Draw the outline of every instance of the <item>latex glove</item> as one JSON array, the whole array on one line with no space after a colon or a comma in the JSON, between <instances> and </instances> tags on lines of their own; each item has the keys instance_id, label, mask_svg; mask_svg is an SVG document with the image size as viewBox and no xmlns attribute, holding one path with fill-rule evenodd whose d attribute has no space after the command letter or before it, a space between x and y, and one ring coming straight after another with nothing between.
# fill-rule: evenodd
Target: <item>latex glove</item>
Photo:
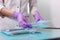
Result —
<instances>
[{"instance_id":1,"label":"latex glove","mask_svg":"<svg viewBox=\"0 0 60 40\"><path fill-rule=\"evenodd\" d=\"M32 26L26 17L21 13L20 13L14 11L13 13L13 17L17 19L19 24L19 26L20 26L24 28L32 28Z\"/></svg>"},{"instance_id":2,"label":"latex glove","mask_svg":"<svg viewBox=\"0 0 60 40\"><path fill-rule=\"evenodd\" d=\"M42 18L39 13L38 11L35 11L33 16L36 22L37 22L41 20L42 20Z\"/></svg>"}]
</instances>

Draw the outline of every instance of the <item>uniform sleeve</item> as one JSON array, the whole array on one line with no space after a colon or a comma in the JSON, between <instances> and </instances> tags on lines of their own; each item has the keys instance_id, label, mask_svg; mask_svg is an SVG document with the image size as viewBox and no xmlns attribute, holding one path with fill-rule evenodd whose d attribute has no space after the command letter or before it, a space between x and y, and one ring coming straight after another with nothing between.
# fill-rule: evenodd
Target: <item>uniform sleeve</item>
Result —
<instances>
[{"instance_id":1,"label":"uniform sleeve","mask_svg":"<svg viewBox=\"0 0 60 40\"><path fill-rule=\"evenodd\" d=\"M37 7L37 0L29 0L30 11L33 7Z\"/></svg>"},{"instance_id":2,"label":"uniform sleeve","mask_svg":"<svg viewBox=\"0 0 60 40\"><path fill-rule=\"evenodd\" d=\"M0 10L4 7L3 2L5 0L0 0Z\"/></svg>"},{"instance_id":3,"label":"uniform sleeve","mask_svg":"<svg viewBox=\"0 0 60 40\"><path fill-rule=\"evenodd\" d=\"M0 5L4 6L3 5L3 0L0 0Z\"/></svg>"}]
</instances>

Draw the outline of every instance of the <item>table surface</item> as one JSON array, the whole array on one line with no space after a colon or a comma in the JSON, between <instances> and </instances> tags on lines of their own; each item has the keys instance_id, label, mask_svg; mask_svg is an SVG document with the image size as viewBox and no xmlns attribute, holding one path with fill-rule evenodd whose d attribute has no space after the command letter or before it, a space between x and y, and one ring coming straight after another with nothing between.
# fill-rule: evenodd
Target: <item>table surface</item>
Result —
<instances>
[{"instance_id":1,"label":"table surface","mask_svg":"<svg viewBox=\"0 0 60 40\"><path fill-rule=\"evenodd\" d=\"M42 33L30 34L19 35L13 36L9 36L5 35L0 32L0 40L41 40L45 39L56 38L60 37L59 33L60 35L60 29L40 29L39 31ZM47 21L41 21L41 22L34 24L32 25L36 27L37 27L37 26L41 28L46 28L47 26L42 23L45 23Z\"/></svg>"},{"instance_id":2,"label":"table surface","mask_svg":"<svg viewBox=\"0 0 60 40\"><path fill-rule=\"evenodd\" d=\"M40 40L46 39L55 38L59 38L60 37L59 33L60 35L60 30L58 29L48 29L44 31L42 31L42 29L40 34L28 34L22 35L10 36L5 35L1 33L0 34L0 40L25 40L23 39L30 40L38 40L42 39Z\"/></svg>"}]
</instances>

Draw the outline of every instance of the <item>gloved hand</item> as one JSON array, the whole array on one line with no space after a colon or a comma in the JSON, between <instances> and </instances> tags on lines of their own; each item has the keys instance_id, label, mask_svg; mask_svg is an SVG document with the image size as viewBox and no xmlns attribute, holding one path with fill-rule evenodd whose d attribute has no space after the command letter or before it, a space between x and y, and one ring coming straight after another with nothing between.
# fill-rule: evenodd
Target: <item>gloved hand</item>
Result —
<instances>
[{"instance_id":1,"label":"gloved hand","mask_svg":"<svg viewBox=\"0 0 60 40\"><path fill-rule=\"evenodd\" d=\"M35 11L33 16L36 22L37 22L43 19L40 15L38 11Z\"/></svg>"},{"instance_id":2,"label":"gloved hand","mask_svg":"<svg viewBox=\"0 0 60 40\"><path fill-rule=\"evenodd\" d=\"M24 28L32 28L32 26L26 17L21 13L20 13L14 11L13 13L13 17L17 19L19 24L19 26L20 26Z\"/></svg>"}]
</instances>

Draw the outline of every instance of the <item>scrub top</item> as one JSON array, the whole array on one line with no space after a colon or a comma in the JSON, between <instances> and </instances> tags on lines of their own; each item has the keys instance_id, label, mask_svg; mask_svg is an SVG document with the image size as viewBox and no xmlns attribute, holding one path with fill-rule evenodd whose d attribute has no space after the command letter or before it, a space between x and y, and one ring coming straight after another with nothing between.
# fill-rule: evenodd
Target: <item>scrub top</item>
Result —
<instances>
[{"instance_id":1,"label":"scrub top","mask_svg":"<svg viewBox=\"0 0 60 40\"><path fill-rule=\"evenodd\" d=\"M30 6L36 6L36 0L0 0L0 5L1 5L11 10L12 11L22 12L24 15L28 15L28 3L30 3ZM13 19L7 17L3 18L0 17L0 29L8 29L15 28L19 27L17 21Z\"/></svg>"}]
</instances>

